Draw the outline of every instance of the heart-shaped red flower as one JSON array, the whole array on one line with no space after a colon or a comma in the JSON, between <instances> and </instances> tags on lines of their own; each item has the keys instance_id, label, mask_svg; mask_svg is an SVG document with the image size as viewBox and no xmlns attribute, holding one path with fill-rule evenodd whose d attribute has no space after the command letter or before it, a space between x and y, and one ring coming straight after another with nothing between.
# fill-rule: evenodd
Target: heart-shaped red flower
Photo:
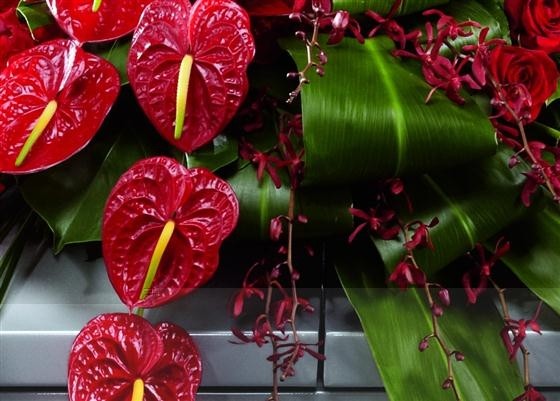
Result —
<instances>
[{"instance_id":1,"label":"heart-shaped red flower","mask_svg":"<svg viewBox=\"0 0 560 401\"><path fill-rule=\"evenodd\" d=\"M96 56L85 52L68 40L54 40L27 50L11 58L9 64L0 75L0 168L0 172L15 174L28 173L42 170L59 163L81 150L94 136L113 104L120 89L119 75L111 64Z\"/></svg>"},{"instance_id":2,"label":"heart-shaped red flower","mask_svg":"<svg viewBox=\"0 0 560 401\"><path fill-rule=\"evenodd\" d=\"M152 0L46 0L52 14L61 28L71 37L80 42L97 42L115 39L132 32L136 26L143 10Z\"/></svg>"},{"instance_id":3,"label":"heart-shaped red flower","mask_svg":"<svg viewBox=\"0 0 560 401\"><path fill-rule=\"evenodd\" d=\"M213 139L233 117L247 93L248 85L246 70L255 53L254 41L250 31L250 23L248 15L241 7L231 0L198 0L192 7L188 0L156 0L145 9L134 35L128 61L128 74L132 87L141 106L161 135L181 150L191 152Z\"/></svg>"},{"instance_id":4,"label":"heart-shaped red flower","mask_svg":"<svg viewBox=\"0 0 560 401\"><path fill-rule=\"evenodd\" d=\"M119 180L112 191L106 205L102 229L103 253L110 281L123 302L130 307L154 307L178 297L205 283L214 273L218 264L218 251L223 240L231 233L237 222L239 211L237 199L230 185L205 169L187 169L172 158L156 157L143 160L132 166Z\"/></svg>"},{"instance_id":5,"label":"heart-shaped red flower","mask_svg":"<svg viewBox=\"0 0 560 401\"><path fill-rule=\"evenodd\" d=\"M99 315L85 325L74 341L69 359L68 378L68 393L70 401L90 401L94 400L111 401L170 401L193 401L200 383L202 370L200 357L192 338L181 328L170 323L160 323L154 327L146 320L136 315L116 313Z\"/></svg>"}]
</instances>

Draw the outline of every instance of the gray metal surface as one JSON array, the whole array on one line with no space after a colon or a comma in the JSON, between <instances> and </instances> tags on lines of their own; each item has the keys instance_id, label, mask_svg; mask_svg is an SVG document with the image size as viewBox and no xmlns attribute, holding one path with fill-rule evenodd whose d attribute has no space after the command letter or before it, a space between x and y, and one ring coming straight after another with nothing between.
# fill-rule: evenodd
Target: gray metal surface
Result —
<instances>
[{"instance_id":1,"label":"gray metal surface","mask_svg":"<svg viewBox=\"0 0 560 401\"><path fill-rule=\"evenodd\" d=\"M81 328L91 319L100 313L127 312L120 302L108 280L102 260L87 262L82 248L74 248L55 258L50 251L45 252L36 267L21 277L17 276L0 315L0 387L42 386L53 387L62 387L66 385L67 359L73 340ZM198 291L172 304L145 313L145 317L152 322L171 321L183 327L190 332L198 344L204 362L203 386L268 386L270 382L270 364L266 361L269 351L264 347L259 349L254 344L234 345L229 343L236 340L229 329L239 323L243 329L250 329L250 322L235 322L230 318L228 304L236 289L227 288L205 288ZM297 366L297 374L290 382L291 386L315 388L317 379L317 361L311 358L304 358ZM319 313L302 315L300 322L301 336L304 342L314 343L318 341ZM307 294L317 306L320 290L308 290Z\"/></svg>"},{"instance_id":2,"label":"gray metal surface","mask_svg":"<svg viewBox=\"0 0 560 401\"><path fill-rule=\"evenodd\" d=\"M74 247L55 257L48 251L43 253L35 267L21 270L0 313L0 401L67 401L67 395L62 391L66 385L66 368L67 358L73 339L86 322L100 313L126 311L108 281L102 261L87 262L83 248ZM242 401L265 400L271 379L270 364L265 360L269 350L265 347L259 349L253 345L234 345L229 342L236 339L229 333L232 326L237 325L248 331L252 321L248 318L232 321L228 311L228 305L236 289L214 286L196 292L168 306L147 312L145 316L152 322L166 320L175 322L189 331L195 338L203 357L204 371L200 401ZM302 391L285 394L283 401L305 400L330 401L376 401L387 400L382 391L382 384L357 318L341 289L303 289L317 309L315 314L301 314L300 326L304 342L317 343L319 328L323 326L326 361L321 365L311 358L305 358L297 366L298 374L285 385ZM543 330L542 337L530 333L527 344L531 351L532 381L546 392L549 401L560 401L560 374L560 318L549 310L544 310L540 320ZM514 318L530 316L536 305L534 297L526 291L509 294L511 313ZM324 308L320 308L322 297Z\"/></svg>"}]
</instances>

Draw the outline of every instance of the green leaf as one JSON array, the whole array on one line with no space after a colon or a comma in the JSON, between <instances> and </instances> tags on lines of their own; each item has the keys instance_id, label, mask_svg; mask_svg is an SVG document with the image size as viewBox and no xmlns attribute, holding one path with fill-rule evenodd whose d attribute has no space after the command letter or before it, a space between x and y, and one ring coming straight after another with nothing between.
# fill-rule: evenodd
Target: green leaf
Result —
<instances>
[{"instance_id":1,"label":"green leaf","mask_svg":"<svg viewBox=\"0 0 560 401\"><path fill-rule=\"evenodd\" d=\"M418 351L418 345L422 338L431 332L431 312L426 304L422 290L413 288L403 292L396 289L383 288L375 274L383 269L380 261L376 260L374 248L353 246L349 249L339 249L335 258L337 272L348 297L359 317L367 340L391 401L451 401L455 399L451 391L441 390L441 384L447 376L445 355L434 340L430 340L430 347L422 353ZM522 380L516 365L511 363L499 335L502 325L501 319L493 305L481 304L466 309L455 305L464 305L465 301L454 298L452 305L439 320L441 334L451 350L460 350L465 356L464 362L453 362L456 384L462 401L501 400L510 400L523 392Z\"/></svg>"},{"instance_id":2,"label":"green leaf","mask_svg":"<svg viewBox=\"0 0 560 401\"><path fill-rule=\"evenodd\" d=\"M219 135L209 144L191 154L185 154L187 167L191 168L198 167L204 167L214 171L233 163L238 160L238 143L236 139L225 135Z\"/></svg>"},{"instance_id":3,"label":"green leaf","mask_svg":"<svg viewBox=\"0 0 560 401\"><path fill-rule=\"evenodd\" d=\"M488 26L489 30L486 39L501 38L510 42L509 27L508 21L504 11L494 0L487 0L467 1L455 0L440 8L443 12L454 17L456 21L460 22L467 21L477 21L483 28ZM474 34L468 37L459 37L455 40L451 42L455 48L460 48L465 45L478 43L478 29L473 29Z\"/></svg>"},{"instance_id":4,"label":"green leaf","mask_svg":"<svg viewBox=\"0 0 560 401\"><path fill-rule=\"evenodd\" d=\"M130 39L120 39L108 44L103 44L101 45L97 44L93 46L93 53L105 59L112 64L113 64L119 73L121 85L126 85L129 81L127 73L127 67L128 55L131 44Z\"/></svg>"},{"instance_id":5,"label":"green leaf","mask_svg":"<svg viewBox=\"0 0 560 401\"><path fill-rule=\"evenodd\" d=\"M289 190L286 186L276 189L269 177L265 174L261 183L257 182L256 171L252 165L247 165L228 180L232 186L239 200L240 206L240 219L235 233L241 237L252 238L269 239L269 228L270 220L276 216L288 214ZM331 189L301 188L296 191L296 213L305 215L309 220L307 224L298 224L296 232L300 237L326 237L332 235L351 232L352 220L348 210L352 201L350 191L344 188Z\"/></svg>"},{"instance_id":6,"label":"green leaf","mask_svg":"<svg viewBox=\"0 0 560 401\"><path fill-rule=\"evenodd\" d=\"M415 252L415 256L420 266L428 273L434 273L473 248L477 242L485 241L502 229L521 217L526 211L519 198L524 180L524 165L510 170L507 164L512 152L500 151L497 155L473 165L460 167L452 171L436 174L422 176L409 183L407 189L415 210L411 216L404 206L399 212L405 222L417 220L427 223L437 216L440 223L429 231L434 245L434 250L422 249ZM402 239L393 241L376 240L375 243L388 270L392 270L404 254Z\"/></svg>"},{"instance_id":7,"label":"green leaf","mask_svg":"<svg viewBox=\"0 0 560 401\"><path fill-rule=\"evenodd\" d=\"M372 10L382 15L387 14L396 0L333 0L333 10L345 10L356 14L364 12L368 10ZM424 10L439 5L447 3L450 0L404 0L397 14L398 15L405 15Z\"/></svg>"},{"instance_id":8,"label":"green leaf","mask_svg":"<svg viewBox=\"0 0 560 401\"><path fill-rule=\"evenodd\" d=\"M19 261L23 253L25 246L29 239L29 233L31 228L35 221L32 212L28 210L26 213L18 214L11 228L15 231L15 235L9 244L7 244L5 251L0 257L0 311Z\"/></svg>"},{"instance_id":9,"label":"green leaf","mask_svg":"<svg viewBox=\"0 0 560 401\"><path fill-rule=\"evenodd\" d=\"M511 249L501 260L517 275L519 279L541 299L560 314L560 275L558 269L560 265L560 212L557 204L550 203L543 209L530 214L509 230L504 235L511 243ZM488 245L493 249L493 243Z\"/></svg>"},{"instance_id":10,"label":"green leaf","mask_svg":"<svg viewBox=\"0 0 560 401\"><path fill-rule=\"evenodd\" d=\"M313 75L310 84L305 87L302 94L302 106L306 160L305 183L322 185L354 182L381 177L396 176L449 167L493 154L496 149L494 130L487 117L471 99L463 106L454 105L440 90L433 95L429 104L424 101L430 90L419 72L417 63L401 61L391 55L392 41L384 36L367 40L364 46L347 38L339 46L327 48L329 59L323 79ZM290 42L287 47L301 69L306 63L305 47L298 42Z\"/></svg>"},{"instance_id":11,"label":"green leaf","mask_svg":"<svg viewBox=\"0 0 560 401\"><path fill-rule=\"evenodd\" d=\"M558 85L556 90L555 91L546 101L546 106L550 105L552 102L558 99L560 99L560 85Z\"/></svg>"},{"instance_id":12,"label":"green leaf","mask_svg":"<svg viewBox=\"0 0 560 401\"><path fill-rule=\"evenodd\" d=\"M107 198L112 188L122 173L138 160L151 154L140 137L129 132L123 132L101 141L97 141L69 160L43 172L27 177L21 185L21 190L26 201L47 223L54 234L54 252L59 253L66 244L100 241L100 229L103 209Z\"/></svg>"},{"instance_id":13,"label":"green leaf","mask_svg":"<svg viewBox=\"0 0 560 401\"><path fill-rule=\"evenodd\" d=\"M54 19L51 14L46 3L45 2L31 3L27 3L21 0L17 7L17 11L20 16L24 19L33 37L33 31L38 28L50 25L55 23Z\"/></svg>"},{"instance_id":14,"label":"green leaf","mask_svg":"<svg viewBox=\"0 0 560 401\"><path fill-rule=\"evenodd\" d=\"M530 131L531 134L542 134L547 136L555 140L560 140L560 131L547 125L537 122L533 122L528 128L527 126L527 131Z\"/></svg>"}]
</instances>

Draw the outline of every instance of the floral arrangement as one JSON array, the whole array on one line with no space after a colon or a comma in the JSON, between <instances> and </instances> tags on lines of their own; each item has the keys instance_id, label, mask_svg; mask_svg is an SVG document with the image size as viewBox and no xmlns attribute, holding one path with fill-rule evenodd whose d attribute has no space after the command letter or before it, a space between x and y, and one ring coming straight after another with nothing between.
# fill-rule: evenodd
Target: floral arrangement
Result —
<instances>
[{"instance_id":1,"label":"floral arrangement","mask_svg":"<svg viewBox=\"0 0 560 401\"><path fill-rule=\"evenodd\" d=\"M184 329L168 322L153 324L143 318L143 311L176 300L208 282L219 267L223 241L270 241L272 247L241 274L231 306L233 317L246 316L247 300L263 302L250 333L233 327L234 342L270 348L271 401L281 400L280 383L297 373L297 362L305 357L325 361L322 344L304 344L298 333L298 315L315 309L297 290L304 274L300 253L314 257L314 243L326 243L342 287L357 313L391 400L545 400L531 382L531 356L524 342L528 331L540 333L538 320L543 302L560 314L559 240L560 236L560 116L557 55L560 51L559 2L538 0L267 0L120 0L6 0L0 7L0 186L0 239L10 242L0 260L0 299L4 297L26 239L35 231L53 239L55 254L69 244L99 242L110 282L129 313L107 313L93 318L79 333L68 356L69 400L195 400L203 368L195 342ZM505 290L521 281L540 300L533 316L511 316ZM450 294L453 287L463 288L464 300ZM522 353L523 373L511 362ZM475 304L468 314L457 303ZM477 341L465 337L476 327ZM484 314L472 313L486 301ZM500 307L487 307L493 295ZM415 377L413 391L406 383Z\"/></svg>"}]
</instances>

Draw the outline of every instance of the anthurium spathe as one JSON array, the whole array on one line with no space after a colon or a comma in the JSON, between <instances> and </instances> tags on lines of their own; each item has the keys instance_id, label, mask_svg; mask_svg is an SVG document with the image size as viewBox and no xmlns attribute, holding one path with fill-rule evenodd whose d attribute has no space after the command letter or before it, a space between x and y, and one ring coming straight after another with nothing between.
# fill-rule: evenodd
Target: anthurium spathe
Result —
<instances>
[{"instance_id":1,"label":"anthurium spathe","mask_svg":"<svg viewBox=\"0 0 560 401\"><path fill-rule=\"evenodd\" d=\"M47 4L60 27L71 37L80 42L97 42L115 39L123 36L133 31L137 24L143 9L153 0L47 0Z\"/></svg>"},{"instance_id":2,"label":"anthurium spathe","mask_svg":"<svg viewBox=\"0 0 560 401\"><path fill-rule=\"evenodd\" d=\"M122 301L130 307L155 307L202 285L214 274L218 264L218 251L222 242L233 230L238 220L239 208L236 196L229 185L206 169L187 169L172 158L156 157L137 162L120 178L110 195L105 208L102 230L103 253L110 280Z\"/></svg>"},{"instance_id":3,"label":"anthurium spathe","mask_svg":"<svg viewBox=\"0 0 560 401\"><path fill-rule=\"evenodd\" d=\"M116 313L99 315L86 324L74 341L69 359L68 372L68 393L70 401L90 401L94 400L113 401L193 401L200 383L202 369L200 357L193 340L185 330L170 323L163 323L153 326L146 320L137 315Z\"/></svg>"},{"instance_id":4,"label":"anthurium spathe","mask_svg":"<svg viewBox=\"0 0 560 401\"><path fill-rule=\"evenodd\" d=\"M230 0L198 0L192 7L188 0L156 0L147 7L134 34L128 62L128 76L139 103L161 135L175 146L184 151L191 152L213 139L233 117L248 92L247 66L253 58L255 51L254 41L250 31L250 22L247 13L237 4Z\"/></svg>"},{"instance_id":5,"label":"anthurium spathe","mask_svg":"<svg viewBox=\"0 0 560 401\"><path fill-rule=\"evenodd\" d=\"M22 52L10 58L8 65L0 74L0 159L0 172L15 174L34 172L48 168L65 160L86 146L98 130L117 97L120 87L118 72L111 64L96 56L85 52L72 42L67 40L53 40Z\"/></svg>"}]
</instances>

